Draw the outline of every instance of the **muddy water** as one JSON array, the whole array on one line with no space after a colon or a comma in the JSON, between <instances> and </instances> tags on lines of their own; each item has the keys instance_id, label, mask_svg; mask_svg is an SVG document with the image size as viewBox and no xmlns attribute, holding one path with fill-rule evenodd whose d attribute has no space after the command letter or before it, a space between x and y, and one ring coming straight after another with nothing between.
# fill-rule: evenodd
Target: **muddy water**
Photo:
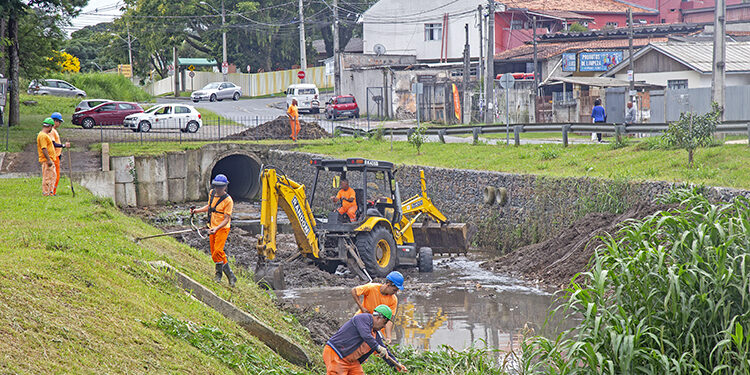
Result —
<instances>
[{"instance_id":1,"label":"muddy water","mask_svg":"<svg viewBox=\"0 0 750 375\"><path fill-rule=\"evenodd\" d=\"M407 273L407 289L399 293L399 311L393 321L395 325L394 334L395 341L422 350L434 350L445 344L459 350L472 345L492 348L506 351L518 349L522 332L525 326L533 328L535 333L550 336L560 329L568 328L565 324L544 325L550 307L556 297L541 290L524 285L521 281L482 270L479 266L480 260L459 257L452 259L436 259L435 272L431 274ZM277 291L279 299L303 307L311 307L330 313L343 323L352 316L356 309L348 288L308 288Z\"/></svg>"}]
</instances>

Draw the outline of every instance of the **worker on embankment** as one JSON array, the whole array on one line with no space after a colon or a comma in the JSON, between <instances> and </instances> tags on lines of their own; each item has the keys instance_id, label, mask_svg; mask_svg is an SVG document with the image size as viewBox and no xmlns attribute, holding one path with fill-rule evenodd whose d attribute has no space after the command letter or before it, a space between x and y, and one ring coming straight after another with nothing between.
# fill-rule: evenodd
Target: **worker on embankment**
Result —
<instances>
[{"instance_id":1,"label":"worker on embankment","mask_svg":"<svg viewBox=\"0 0 750 375\"><path fill-rule=\"evenodd\" d=\"M61 114L58 112L53 112L50 117L54 121L54 125L50 132L50 137L52 138L55 149L56 157L54 163L55 164L56 178L53 190L53 195L56 195L57 187L58 187L61 174L61 163L62 149L65 148L70 147L69 141L62 145L60 136L57 130L64 121Z\"/></svg>"},{"instance_id":2,"label":"worker on embankment","mask_svg":"<svg viewBox=\"0 0 750 375\"><path fill-rule=\"evenodd\" d=\"M50 135L54 122L51 118L47 118L42 122L43 128L38 134L36 139L38 152L38 157L42 170L42 193L46 196L54 196L54 189L56 177L55 166L56 155L53 141Z\"/></svg>"},{"instance_id":3,"label":"worker on embankment","mask_svg":"<svg viewBox=\"0 0 750 375\"><path fill-rule=\"evenodd\" d=\"M299 133L301 129L299 119L298 103L296 99L292 99L292 102L287 111L287 114L290 120L291 132L291 139L296 142Z\"/></svg>"},{"instance_id":4,"label":"worker on embankment","mask_svg":"<svg viewBox=\"0 0 750 375\"><path fill-rule=\"evenodd\" d=\"M204 212L208 212L209 231L210 248L212 259L215 264L215 276L214 281L220 284L222 277L222 272L226 275L229 282L230 286L234 286L237 280L230 267L224 249L231 225L231 217L233 209L233 201L227 192L227 187L229 182L226 176L222 174L217 174L212 182L212 189L209 194L208 204L200 208L191 208L191 214Z\"/></svg>"},{"instance_id":5,"label":"worker on embankment","mask_svg":"<svg viewBox=\"0 0 750 375\"><path fill-rule=\"evenodd\" d=\"M357 314L341 327L327 342L323 353L323 357L328 375L359 375L364 373L361 365L368 359L370 355L376 352L391 366L401 372L408 372L407 368L398 362L384 345L380 331L390 320L393 314L391 309L385 305L379 305L373 309L372 313Z\"/></svg>"},{"instance_id":6,"label":"worker on embankment","mask_svg":"<svg viewBox=\"0 0 750 375\"><path fill-rule=\"evenodd\" d=\"M388 306L395 315L397 310L398 300L396 295L398 291L403 290L404 277L399 271L393 271L387 275L385 283L370 283L358 286L351 289L351 295L359 309L356 314L368 313L372 313L377 306L382 305ZM389 321L381 333L383 334L385 343L390 344L392 340L392 331L393 323Z\"/></svg>"},{"instance_id":7,"label":"worker on embankment","mask_svg":"<svg viewBox=\"0 0 750 375\"><path fill-rule=\"evenodd\" d=\"M348 215L350 222L355 222L356 220L357 203L356 202L356 194L352 188L350 188L348 180L345 178L341 180L340 185L340 189L336 196L330 197L334 203L341 202L341 207L338 208L337 212L341 215Z\"/></svg>"}]
</instances>

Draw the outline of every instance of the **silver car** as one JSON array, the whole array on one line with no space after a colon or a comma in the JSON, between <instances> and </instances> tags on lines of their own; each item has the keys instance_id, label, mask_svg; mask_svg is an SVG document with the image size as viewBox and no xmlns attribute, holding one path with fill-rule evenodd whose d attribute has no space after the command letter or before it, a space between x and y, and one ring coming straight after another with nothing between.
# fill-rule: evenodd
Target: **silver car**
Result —
<instances>
[{"instance_id":1,"label":"silver car","mask_svg":"<svg viewBox=\"0 0 750 375\"><path fill-rule=\"evenodd\" d=\"M212 102L217 101L221 101L224 99L231 99L237 101L242 95L242 90L240 86L238 86L231 82L213 82L208 84L201 89L192 93L191 98L195 103L206 99Z\"/></svg>"},{"instance_id":2,"label":"silver car","mask_svg":"<svg viewBox=\"0 0 750 375\"><path fill-rule=\"evenodd\" d=\"M27 90L27 94L38 95L69 96L81 97L86 97L87 95L85 91L77 88L66 81L54 79L44 79L42 80L32 80Z\"/></svg>"}]
</instances>

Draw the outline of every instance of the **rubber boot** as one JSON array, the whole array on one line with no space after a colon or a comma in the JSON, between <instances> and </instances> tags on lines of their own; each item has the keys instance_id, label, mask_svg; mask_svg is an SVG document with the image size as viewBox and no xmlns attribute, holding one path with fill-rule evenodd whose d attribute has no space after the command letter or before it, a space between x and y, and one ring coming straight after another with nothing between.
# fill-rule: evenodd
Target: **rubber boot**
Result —
<instances>
[{"instance_id":1,"label":"rubber boot","mask_svg":"<svg viewBox=\"0 0 750 375\"><path fill-rule=\"evenodd\" d=\"M215 275L214 280L216 283L220 283L222 278L222 274L223 266L222 264L215 264Z\"/></svg>"},{"instance_id":2,"label":"rubber boot","mask_svg":"<svg viewBox=\"0 0 750 375\"><path fill-rule=\"evenodd\" d=\"M223 265L223 270L226 275L228 280L231 287L234 287L237 279L233 273L228 263L227 263Z\"/></svg>"}]
</instances>

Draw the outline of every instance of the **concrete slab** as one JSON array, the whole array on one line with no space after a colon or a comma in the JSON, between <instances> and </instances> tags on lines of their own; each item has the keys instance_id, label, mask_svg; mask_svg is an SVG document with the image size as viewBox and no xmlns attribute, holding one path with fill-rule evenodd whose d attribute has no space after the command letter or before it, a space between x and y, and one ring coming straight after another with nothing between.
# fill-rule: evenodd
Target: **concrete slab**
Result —
<instances>
[{"instance_id":1,"label":"concrete slab","mask_svg":"<svg viewBox=\"0 0 750 375\"><path fill-rule=\"evenodd\" d=\"M185 178L169 178L168 181L168 199L170 202L177 203L184 202L186 193L186 183Z\"/></svg>"},{"instance_id":2,"label":"concrete slab","mask_svg":"<svg viewBox=\"0 0 750 375\"><path fill-rule=\"evenodd\" d=\"M137 204L137 198L135 184L131 182L129 183L115 183L115 200L116 204L120 207L135 207Z\"/></svg>"},{"instance_id":3,"label":"concrete slab","mask_svg":"<svg viewBox=\"0 0 750 375\"><path fill-rule=\"evenodd\" d=\"M187 158L185 152L176 152L174 153L167 153L166 158L167 178L171 179L178 178L187 178Z\"/></svg>"},{"instance_id":4,"label":"concrete slab","mask_svg":"<svg viewBox=\"0 0 750 375\"><path fill-rule=\"evenodd\" d=\"M115 173L115 183L134 183L134 177L133 168L135 168L135 162L133 156L123 156L121 157L110 157L110 164L111 168Z\"/></svg>"},{"instance_id":5,"label":"concrete slab","mask_svg":"<svg viewBox=\"0 0 750 375\"><path fill-rule=\"evenodd\" d=\"M115 173L112 171L93 171L91 172L76 172L72 174L72 178L75 184L77 184L89 190L94 195L99 197L110 198L114 201L116 198L115 185Z\"/></svg>"}]
</instances>

